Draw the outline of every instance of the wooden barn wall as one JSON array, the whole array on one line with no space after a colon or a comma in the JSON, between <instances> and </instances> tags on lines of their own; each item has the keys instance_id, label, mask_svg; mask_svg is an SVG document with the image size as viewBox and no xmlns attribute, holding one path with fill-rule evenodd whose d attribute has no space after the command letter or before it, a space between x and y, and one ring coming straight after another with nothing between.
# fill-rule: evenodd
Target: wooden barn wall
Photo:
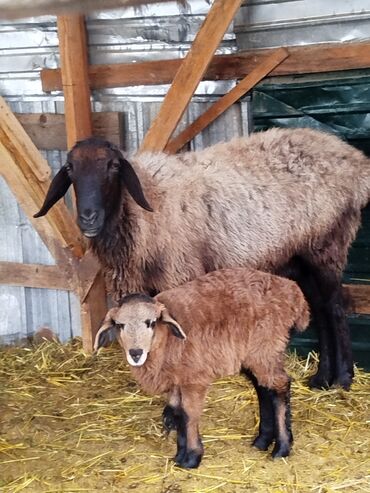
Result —
<instances>
[{"instance_id":1,"label":"wooden barn wall","mask_svg":"<svg viewBox=\"0 0 370 493\"><path fill-rule=\"evenodd\" d=\"M181 57L185 55L209 8L207 0L190 0L184 8L174 1L166 5L152 5L144 8L108 11L92 15L87 20L90 63L109 63ZM14 22L0 21L0 94L6 98L13 111L20 113L64 113L63 93L44 94L42 90L39 75L41 68L55 68L59 66L58 42L55 16L45 16ZM79 304L74 294L61 291L15 287L0 285L0 343L10 343L30 335L40 326L50 326L63 341L80 333ZM137 149L159 108L168 86L144 86L95 91L93 95L93 110L122 112L124 122L122 140L123 147L130 153ZM0 261L50 264L54 261L16 202L5 182L0 177ZM192 148L202 148L213 143L248 133L248 98L232 107L194 141ZM209 106L211 102L234 86L232 81L222 82L202 82L193 101L180 124L180 130L188 122L192 121ZM55 173L64 162L66 153L56 150L42 152ZM218 52L230 53L236 50L235 37L231 26Z\"/></svg>"}]
</instances>

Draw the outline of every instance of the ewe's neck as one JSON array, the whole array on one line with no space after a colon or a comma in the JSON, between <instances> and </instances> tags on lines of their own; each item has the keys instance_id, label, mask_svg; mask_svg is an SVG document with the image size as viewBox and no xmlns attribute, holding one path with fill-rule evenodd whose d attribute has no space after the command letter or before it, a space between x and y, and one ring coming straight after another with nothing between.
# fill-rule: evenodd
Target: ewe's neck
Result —
<instances>
[{"instance_id":1,"label":"ewe's neck","mask_svg":"<svg viewBox=\"0 0 370 493\"><path fill-rule=\"evenodd\" d=\"M142 268L151 246L151 238L155 229L155 218L153 213L144 210L136 203L124 186L122 187L117 210L107 219L102 233L91 241L91 245L94 252L98 257L104 269L108 290L118 299L124 294L129 292L146 290L142 272ZM149 203L155 211L159 209L161 198L154 179L144 170L135 168L143 189L144 195Z\"/></svg>"}]
</instances>

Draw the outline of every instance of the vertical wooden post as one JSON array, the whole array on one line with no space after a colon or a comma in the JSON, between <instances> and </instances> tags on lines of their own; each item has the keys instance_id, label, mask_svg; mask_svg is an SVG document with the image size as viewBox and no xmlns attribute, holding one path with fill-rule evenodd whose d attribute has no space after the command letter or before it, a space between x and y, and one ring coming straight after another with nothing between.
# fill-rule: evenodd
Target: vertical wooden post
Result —
<instances>
[{"instance_id":1,"label":"vertical wooden post","mask_svg":"<svg viewBox=\"0 0 370 493\"><path fill-rule=\"evenodd\" d=\"M86 32L84 20L84 16L80 15L64 15L57 18L60 55L63 88L65 103L65 112L67 135L67 145L69 149L74 145L76 141L92 135L92 124L90 94L88 74L88 57Z\"/></svg>"},{"instance_id":2,"label":"vertical wooden post","mask_svg":"<svg viewBox=\"0 0 370 493\"><path fill-rule=\"evenodd\" d=\"M68 148L72 147L76 141L92 136L92 124L90 94L88 75L88 56L87 41L84 19L83 15L65 15L58 17L58 32L60 48L62 79L65 102L65 111L67 142ZM93 284L86 297L82 300L80 288L82 336L84 350L92 351L94 337L101 321L105 315L107 310L105 285L103 276L99 273L95 276Z\"/></svg>"}]
</instances>

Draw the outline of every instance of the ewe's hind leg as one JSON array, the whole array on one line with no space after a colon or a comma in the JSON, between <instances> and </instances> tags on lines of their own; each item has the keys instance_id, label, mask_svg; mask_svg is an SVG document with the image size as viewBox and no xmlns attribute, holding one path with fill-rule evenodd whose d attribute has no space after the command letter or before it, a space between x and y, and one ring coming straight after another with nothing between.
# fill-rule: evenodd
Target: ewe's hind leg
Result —
<instances>
[{"instance_id":1,"label":"ewe's hind leg","mask_svg":"<svg viewBox=\"0 0 370 493\"><path fill-rule=\"evenodd\" d=\"M318 333L320 355L318 371L310 380L310 386L316 388L329 388L333 383L337 383L348 389L353 376L353 363L351 349L350 333L345 316L341 284L341 270L336 264L332 265L334 259L338 261L338 255L330 254L330 249L334 246L325 244L317 246L317 251L313 250L308 258L294 257L276 273L296 281L302 290L310 306L313 321ZM343 268L345 258L340 266ZM340 249L347 252L346 248Z\"/></svg>"},{"instance_id":2,"label":"ewe's hind leg","mask_svg":"<svg viewBox=\"0 0 370 493\"><path fill-rule=\"evenodd\" d=\"M341 276L337 273L332 271L326 266L314 269L314 273L321 297L321 303L314 308L318 325L319 334L320 354L319 368L317 374L312 377L310 383L311 387L321 388L330 386L337 383L347 390L349 389L353 378L353 361L350 332L345 313L345 303L341 283Z\"/></svg>"},{"instance_id":3,"label":"ewe's hind leg","mask_svg":"<svg viewBox=\"0 0 370 493\"><path fill-rule=\"evenodd\" d=\"M257 393L259 405L259 414L260 418L259 425L259 433L251 444L260 450L267 450L269 446L275 439L275 424L273 403L272 398L273 398L271 390L258 384L258 382L256 378L250 370L242 368L242 373L250 379Z\"/></svg>"},{"instance_id":4,"label":"ewe's hind leg","mask_svg":"<svg viewBox=\"0 0 370 493\"><path fill-rule=\"evenodd\" d=\"M178 430L178 451L175 460L176 464L184 468L195 468L199 466L203 455L203 447L199 433L199 422L207 389L203 387L195 386L189 386L181 387L181 408L182 412L181 419Z\"/></svg>"}]
</instances>

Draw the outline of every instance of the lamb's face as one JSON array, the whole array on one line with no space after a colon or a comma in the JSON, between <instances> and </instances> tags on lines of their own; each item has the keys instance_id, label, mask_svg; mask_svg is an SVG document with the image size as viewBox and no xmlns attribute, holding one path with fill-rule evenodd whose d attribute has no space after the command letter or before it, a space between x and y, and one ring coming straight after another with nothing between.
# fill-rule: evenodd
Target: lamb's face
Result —
<instances>
[{"instance_id":1,"label":"lamb's face","mask_svg":"<svg viewBox=\"0 0 370 493\"><path fill-rule=\"evenodd\" d=\"M155 326L158 315L157 305L153 303L142 302L126 303L120 307L115 318L116 335L119 343L125 352L128 363L132 366L140 366L144 364L150 351L153 339Z\"/></svg>"},{"instance_id":2,"label":"lamb's face","mask_svg":"<svg viewBox=\"0 0 370 493\"><path fill-rule=\"evenodd\" d=\"M163 304L152 298L144 294L131 294L122 299L119 307L110 310L96 336L94 346L95 351L105 344L107 332L111 330L115 331L117 340L125 352L128 363L132 366L142 366L145 362L151 349L155 333L157 320L164 323L159 324L162 328L168 326L173 335L181 339L186 339L186 336L181 327L173 317L171 317L167 309Z\"/></svg>"}]
</instances>

